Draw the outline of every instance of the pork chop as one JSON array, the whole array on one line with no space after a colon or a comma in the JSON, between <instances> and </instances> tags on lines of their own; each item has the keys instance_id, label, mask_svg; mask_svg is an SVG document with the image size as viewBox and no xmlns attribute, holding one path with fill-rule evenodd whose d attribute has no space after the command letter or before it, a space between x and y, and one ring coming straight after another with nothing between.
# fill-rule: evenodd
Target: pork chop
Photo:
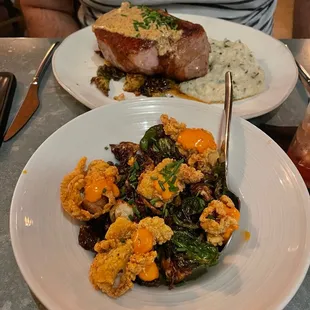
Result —
<instances>
[{"instance_id":1,"label":"pork chop","mask_svg":"<svg viewBox=\"0 0 310 310\"><path fill-rule=\"evenodd\" d=\"M93 30L96 36L99 48L103 54L104 58L114 66L128 73L139 73L149 75L159 74L179 81L183 81L203 76L207 74L208 68L208 60L210 47L206 33L201 25L178 19L164 11L150 9L144 6L132 6L127 2L123 2L120 8L111 11L99 17L93 26Z\"/></svg>"}]
</instances>

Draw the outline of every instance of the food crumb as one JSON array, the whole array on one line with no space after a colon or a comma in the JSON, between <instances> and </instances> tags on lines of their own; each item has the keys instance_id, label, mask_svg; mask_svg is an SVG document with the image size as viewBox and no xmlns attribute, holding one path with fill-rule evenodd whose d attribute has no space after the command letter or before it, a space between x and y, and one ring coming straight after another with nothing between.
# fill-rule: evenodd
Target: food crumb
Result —
<instances>
[{"instance_id":1,"label":"food crumb","mask_svg":"<svg viewBox=\"0 0 310 310\"><path fill-rule=\"evenodd\" d=\"M27 174L28 171L27 170L23 170L22 172L23 174Z\"/></svg>"},{"instance_id":2,"label":"food crumb","mask_svg":"<svg viewBox=\"0 0 310 310\"><path fill-rule=\"evenodd\" d=\"M107 146L105 146L105 150L108 150L110 148Z\"/></svg>"},{"instance_id":3,"label":"food crumb","mask_svg":"<svg viewBox=\"0 0 310 310\"><path fill-rule=\"evenodd\" d=\"M245 241L249 241L251 237L251 235L249 231L244 230L243 232L242 230L242 234Z\"/></svg>"},{"instance_id":4,"label":"food crumb","mask_svg":"<svg viewBox=\"0 0 310 310\"><path fill-rule=\"evenodd\" d=\"M128 165L130 166L134 166L133 165L135 161L135 158L134 157L130 157L128 161Z\"/></svg>"},{"instance_id":5,"label":"food crumb","mask_svg":"<svg viewBox=\"0 0 310 310\"><path fill-rule=\"evenodd\" d=\"M125 96L124 93L119 94L121 95L116 96L115 95L113 99L118 101L122 101L125 100Z\"/></svg>"}]
</instances>

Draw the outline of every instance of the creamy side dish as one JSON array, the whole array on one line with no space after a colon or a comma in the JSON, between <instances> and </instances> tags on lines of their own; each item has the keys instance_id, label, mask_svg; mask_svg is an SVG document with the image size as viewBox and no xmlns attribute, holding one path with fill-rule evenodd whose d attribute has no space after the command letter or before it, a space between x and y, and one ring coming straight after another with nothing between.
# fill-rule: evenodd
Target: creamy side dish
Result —
<instances>
[{"instance_id":1,"label":"creamy side dish","mask_svg":"<svg viewBox=\"0 0 310 310\"><path fill-rule=\"evenodd\" d=\"M209 39L211 46L211 52L209 58L209 71L206 76L181 83L180 86L180 90L184 93L188 95L201 100L207 103L220 103L224 102L225 86L224 76L227 71L231 71L233 79L233 92L234 100L238 100L256 95L262 92L265 87L265 79L264 72L248 47L239 40L234 42L229 40L219 41L213 39Z\"/></svg>"}]
</instances>

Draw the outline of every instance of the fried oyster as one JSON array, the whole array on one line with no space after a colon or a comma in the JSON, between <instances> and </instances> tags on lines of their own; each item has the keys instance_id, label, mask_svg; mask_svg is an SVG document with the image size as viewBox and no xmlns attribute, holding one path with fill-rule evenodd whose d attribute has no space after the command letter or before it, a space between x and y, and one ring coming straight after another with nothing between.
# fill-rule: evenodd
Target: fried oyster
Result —
<instances>
[{"instance_id":1,"label":"fried oyster","mask_svg":"<svg viewBox=\"0 0 310 310\"><path fill-rule=\"evenodd\" d=\"M142 279L152 277L156 279L159 275L158 269L154 261L157 256L157 252L152 249L157 243L161 244L171 239L173 233L170 227L164 224L164 219L157 217L150 218L145 218L137 224L130 221L120 216L110 227L106 235L106 239L97 243L94 248L97 254L90 268L89 277L91 282L96 289L99 289L111 297L115 298L120 296L133 287L133 282L139 274Z\"/></svg>"},{"instance_id":2,"label":"fried oyster","mask_svg":"<svg viewBox=\"0 0 310 310\"><path fill-rule=\"evenodd\" d=\"M86 168L87 157L82 157L73 171L64 177L60 187L60 196L63 209L72 217L78 220L85 221L96 218L105 213L108 212L115 203L115 199L119 196L119 190L115 183L118 177L118 170L115 166L111 166L103 160L95 160L90 163L87 169Z\"/></svg>"},{"instance_id":3,"label":"fried oyster","mask_svg":"<svg viewBox=\"0 0 310 310\"><path fill-rule=\"evenodd\" d=\"M169 202L183 190L186 184L197 183L203 178L203 173L187 165L182 163L182 161L175 161L169 158L166 158L156 166L154 170L148 170L141 174L137 190L138 193L147 199L151 200L151 203L156 207L161 207L165 202Z\"/></svg>"},{"instance_id":4,"label":"fried oyster","mask_svg":"<svg viewBox=\"0 0 310 310\"><path fill-rule=\"evenodd\" d=\"M238 222L240 215L239 211L235 206L232 200L226 195L222 195L219 200L213 200L209 203L207 208L204 209L199 219L200 221L200 226L204 229L207 234L207 241L216 246L219 245L219 246L223 245L225 241L229 239L233 231L239 228Z\"/></svg>"},{"instance_id":5,"label":"fried oyster","mask_svg":"<svg viewBox=\"0 0 310 310\"><path fill-rule=\"evenodd\" d=\"M171 117L169 118L165 113L160 117L164 127L165 134L171 137L175 141L180 153L187 157L187 161L188 165L205 173L209 173L219 158L219 154L217 150L217 146L214 139L212 133L204 129L196 128L187 128L184 123L180 123L175 119Z\"/></svg>"}]
</instances>

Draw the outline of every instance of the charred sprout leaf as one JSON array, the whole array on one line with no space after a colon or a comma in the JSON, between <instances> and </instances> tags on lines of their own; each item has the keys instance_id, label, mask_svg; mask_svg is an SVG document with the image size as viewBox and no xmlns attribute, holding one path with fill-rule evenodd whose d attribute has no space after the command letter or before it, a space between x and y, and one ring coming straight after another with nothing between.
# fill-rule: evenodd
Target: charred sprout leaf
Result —
<instances>
[{"instance_id":1,"label":"charred sprout leaf","mask_svg":"<svg viewBox=\"0 0 310 310\"><path fill-rule=\"evenodd\" d=\"M197 224L189 223L184 222L181 220L174 214L172 217L175 224L182 227L189 229L199 229L199 226Z\"/></svg>"},{"instance_id":2,"label":"charred sprout leaf","mask_svg":"<svg viewBox=\"0 0 310 310\"><path fill-rule=\"evenodd\" d=\"M145 281L141 280L138 276L135 281L138 285L149 287L158 287L162 284L163 280L160 277L152 281Z\"/></svg>"},{"instance_id":3,"label":"charred sprout leaf","mask_svg":"<svg viewBox=\"0 0 310 310\"><path fill-rule=\"evenodd\" d=\"M118 144L110 144L111 150L114 155L116 159L122 163L126 163L127 165L128 160L136 154L139 149L139 145L135 143L129 142L122 142Z\"/></svg>"},{"instance_id":4,"label":"charred sprout leaf","mask_svg":"<svg viewBox=\"0 0 310 310\"><path fill-rule=\"evenodd\" d=\"M99 241L99 237L97 233L93 230L91 226L85 225L81 225L80 228L78 239L79 245L85 249L85 250L94 251L94 247L97 242Z\"/></svg>"},{"instance_id":5,"label":"charred sprout leaf","mask_svg":"<svg viewBox=\"0 0 310 310\"><path fill-rule=\"evenodd\" d=\"M183 199L181 207L183 213L185 217L189 218L191 216L195 214L200 214L204 209L206 205L205 201L202 198L198 197L185 197L187 198Z\"/></svg>"},{"instance_id":6,"label":"charred sprout leaf","mask_svg":"<svg viewBox=\"0 0 310 310\"><path fill-rule=\"evenodd\" d=\"M228 189L225 180L225 164L223 163L218 162L213 168L210 174L206 175L205 178L205 184L209 186L211 188L213 188L214 192L215 199L219 199L223 194L227 193Z\"/></svg>"},{"instance_id":7,"label":"charred sprout leaf","mask_svg":"<svg viewBox=\"0 0 310 310\"><path fill-rule=\"evenodd\" d=\"M175 247L171 241L169 241L164 244L160 246L156 246L156 250L158 254L158 259L161 263L161 268L164 273L167 283L171 289L177 283L179 283L185 279L191 274L193 269L198 267L200 265L196 262L186 257L184 252L179 252L175 251Z\"/></svg>"},{"instance_id":8,"label":"charred sprout leaf","mask_svg":"<svg viewBox=\"0 0 310 310\"><path fill-rule=\"evenodd\" d=\"M97 76L100 77L102 77L101 76L111 80L111 79L117 81L124 77L125 77L125 73L115 67L109 66L105 64L105 65L99 67L97 71Z\"/></svg>"},{"instance_id":9,"label":"charred sprout leaf","mask_svg":"<svg viewBox=\"0 0 310 310\"><path fill-rule=\"evenodd\" d=\"M190 187L191 194L196 196L200 196L207 202L213 200L213 194L210 186L207 185L203 183L198 183L194 184L191 184Z\"/></svg>"},{"instance_id":10,"label":"charred sprout leaf","mask_svg":"<svg viewBox=\"0 0 310 310\"><path fill-rule=\"evenodd\" d=\"M105 65L99 67L97 71L97 76L92 78L91 80L91 84L95 84L98 89L100 90L107 96L110 89L109 86L111 80L115 80L117 81L121 79L121 78L125 76L125 73L115 67L109 66L105 64Z\"/></svg>"},{"instance_id":11,"label":"charred sprout leaf","mask_svg":"<svg viewBox=\"0 0 310 310\"><path fill-rule=\"evenodd\" d=\"M212 171L212 177L209 176L206 180L207 185L212 185L209 187L213 186L214 190L214 195L216 199L219 199L222 195L226 195L230 197L239 211L240 207L240 201L238 197L230 191L228 190L227 185L225 179L225 164L223 163L218 162L214 167Z\"/></svg>"},{"instance_id":12,"label":"charred sprout leaf","mask_svg":"<svg viewBox=\"0 0 310 310\"><path fill-rule=\"evenodd\" d=\"M229 196L233 202L236 208L240 211L240 200L235 194L228 190L225 193L225 195Z\"/></svg>"},{"instance_id":13,"label":"charred sprout leaf","mask_svg":"<svg viewBox=\"0 0 310 310\"><path fill-rule=\"evenodd\" d=\"M156 125L151 127L145 132L145 133L143 137L140 141L140 147L142 151L147 151L149 147L151 147L155 140L155 143L157 140L165 135L163 128L163 125Z\"/></svg>"},{"instance_id":14,"label":"charred sprout leaf","mask_svg":"<svg viewBox=\"0 0 310 310\"><path fill-rule=\"evenodd\" d=\"M204 266L198 266L198 267L193 269L192 274L187 277L186 280L186 281L190 281L195 280L202 276L202 274L206 273L207 271L207 267L203 265Z\"/></svg>"},{"instance_id":15,"label":"charred sprout leaf","mask_svg":"<svg viewBox=\"0 0 310 310\"><path fill-rule=\"evenodd\" d=\"M147 154L154 162L156 165L160 162L165 158L170 158L178 160L182 159L184 157L180 153L174 142L170 137L166 136L163 129L163 125L156 125L148 129L140 142L140 146L141 150Z\"/></svg>"},{"instance_id":16,"label":"charred sprout leaf","mask_svg":"<svg viewBox=\"0 0 310 310\"><path fill-rule=\"evenodd\" d=\"M160 96L164 94L167 91L173 88L175 88L175 84L173 81L163 77L146 77L144 84L140 87L140 93L145 96L150 97Z\"/></svg>"},{"instance_id":17,"label":"charred sprout leaf","mask_svg":"<svg viewBox=\"0 0 310 310\"><path fill-rule=\"evenodd\" d=\"M95 84L97 88L103 92L104 94L104 95L108 96L108 93L110 89L109 87L110 79L103 76L96 76L98 77L93 77L91 80L91 84Z\"/></svg>"},{"instance_id":18,"label":"charred sprout leaf","mask_svg":"<svg viewBox=\"0 0 310 310\"><path fill-rule=\"evenodd\" d=\"M140 92L140 87L144 84L145 80L145 76L140 74L129 74L129 72L126 76L123 88L124 91L131 92Z\"/></svg>"},{"instance_id":19,"label":"charred sprout leaf","mask_svg":"<svg viewBox=\"0 0 310 310\"><path fill-rule=\"evenodd\" d=\"M217 264L219 256L219 252L217 247L211 245L205 242L201 241L197 238L191 234L185 231L174 231L174 234L171 240L174 245L175 245L177 250L184 251L189 259L196 261L201 265L210 266Z\"/></svg>"}]
</instances>

